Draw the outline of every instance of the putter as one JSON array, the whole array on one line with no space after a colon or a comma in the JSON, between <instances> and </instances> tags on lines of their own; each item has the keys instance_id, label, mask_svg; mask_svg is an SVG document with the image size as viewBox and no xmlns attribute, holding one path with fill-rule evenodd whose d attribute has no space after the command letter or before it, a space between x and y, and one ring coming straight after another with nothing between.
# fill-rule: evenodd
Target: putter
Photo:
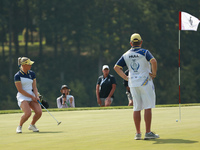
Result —
<instances>
[{"instance_id":1,"label":"putter","mask_svg":"<svg viewBox=\"0 0 200 150\"><path fill-rule=\"evenodd\" d=\"M57 125L61 124L61 122L57 121L53 115L45 108L39 100L36 101L50 114L57 122Z\"/></svg>"}]
</instances>

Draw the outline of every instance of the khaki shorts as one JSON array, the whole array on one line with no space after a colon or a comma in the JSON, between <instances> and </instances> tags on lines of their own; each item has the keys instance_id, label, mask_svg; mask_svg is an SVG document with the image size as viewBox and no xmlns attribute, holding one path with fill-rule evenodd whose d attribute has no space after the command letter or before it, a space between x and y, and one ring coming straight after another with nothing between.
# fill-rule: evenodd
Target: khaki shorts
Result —
<instances>
[{"instance_id":1,"label":"khaki shorts","mask_svg":"<svg viewBox=\"0 0 200 150\"><path fill-rule=\"evenodd\" d=\"M105 106L105 102L106 98L100 98L101 102L101 106ZM113 102L113 98L111 98L111 104Z\"/></svg>"}]
</instances>

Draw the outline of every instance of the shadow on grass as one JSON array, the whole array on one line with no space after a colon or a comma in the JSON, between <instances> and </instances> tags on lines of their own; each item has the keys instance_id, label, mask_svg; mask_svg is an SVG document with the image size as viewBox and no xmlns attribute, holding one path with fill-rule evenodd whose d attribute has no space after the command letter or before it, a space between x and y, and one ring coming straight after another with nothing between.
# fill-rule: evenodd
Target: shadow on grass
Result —
<instances>
[{"instance_id":1,"label":"shadow on grass","mask_svg":"<svg viewBox=\"0 0 200 150\"><path fill-rule=\"evenodd\" d=\"M63 133L63 131L41 131L43 132L38 132L42 134L51 133Z\"/></svg>"},{"instance_id":2,"label":"shadow on grass","mask_svg":"<svg viewBox=\"0 0 200 150\"><path fill-rule=\"evenodd\" d=\"M33 133L38 134L48 134L59 133L63 133L63 131L42 131L38 132L23 132L23 134L35 134Z\"/></svg>"},{"instance_id":3,"label":"shadow on grass","mask_svg":"<svg viewBox=\"0 0 200 150\"><path fill-rule=\"evenodd\" d=\"M153 139L150 141L154 141L156 142L152 144L174 144L172 143L177 144L192 144L200 142L198 141L189 140L181 139Z\"/></svg>"}]
</instances>

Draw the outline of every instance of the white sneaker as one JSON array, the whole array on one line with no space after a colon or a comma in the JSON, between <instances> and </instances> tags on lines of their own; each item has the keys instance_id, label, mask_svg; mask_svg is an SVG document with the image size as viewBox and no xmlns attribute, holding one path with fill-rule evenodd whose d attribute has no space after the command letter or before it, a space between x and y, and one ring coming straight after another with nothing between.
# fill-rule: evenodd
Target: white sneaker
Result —
<instances>
[{"instance_id":1,"label":"white sneaker","mask_svg":"<svg viewBox=\"0 0 200 150\"><path fill-rule=\"evenodd\" d=\"M141 140L142 138L141 137L141 133L136 133L136 135L134 139L137 140Z\"/></svg>"},{"instance_id":2,"label":"white sneaker","mask_svg":"<svg viewBox=\"0 0 200 150\"><path fill-rule=\"evenodd\" d=\"M30 125L28 128L28 129L33 131L34 132L39 132L39 128L38 130L37 127L34 125Z\"/></svg>"},{"instance_id":3,"label":"white sneaker","mask_svg":"<svg viewBox=\"0 0 200 150\"><path fill-rule=\"evenodd\" d=\"M144 140L153 139L159 138L159 135L152 132L148 132L150 133L146 133L145 136Z\"/></svg>"},{"instance_id":4,"label":"white sneaker","mask_svg":"<svg viewBox=\"0 0 200 150\"><path fill-rule=\"evenodd\" d=\"M22 133L22 126L18 126L16 130L16 133Z\"/></svg>"}]
</instances>

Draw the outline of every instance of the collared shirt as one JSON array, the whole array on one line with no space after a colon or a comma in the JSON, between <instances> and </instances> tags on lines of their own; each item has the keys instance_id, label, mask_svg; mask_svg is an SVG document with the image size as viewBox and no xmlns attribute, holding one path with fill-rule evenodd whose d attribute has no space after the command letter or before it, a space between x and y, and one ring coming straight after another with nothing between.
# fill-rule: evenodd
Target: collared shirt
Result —
<instances>
[{"instance_id":1,"label":"collared shirt","mask_svg":"<svg viewBox=\"0 0 200 150\"><path fill-rule=\"evenodd\" d=\"M98 85L99 83L100 87L99 94L100 98L107 98L110 93L110 92L112 89L112 84L116 84L116 81L114 76L109 74L106 79L105 77L104 79L104 76L102 75L98 78L97 83ZM113 99L114 95L113 93L112 97Z\"/></svg>"},{"instance_id":2,"label":"collared shirt","mask_svg":"<svg viewBox=\"0 0 200 150\"><path fill-rule=\"evenodd\" d=\"M151 78L149 76L150 71L151 73L150 60L154 58L153 56L148 50L140 48L141 47L132 47L132 48L122 55L122 57L117 61L116 65L122 68L125 66L127 66L129 70L129 79L128 83L129 87L137 87L146 85Z\"/></svg>"},{"instance_id":3,"label":"collared shirt","mask_svg":"<svg viewBox=\"0 0 200 150\"><path fill-rule=\"evenodd\" d=\"M27 74L25 73L21 70L19 70L14 76L14 80L15 84L17 82L21 82L22 86L22 89L26 91L32 91L33 88L32 87L33 80L36 79L35 73L31 70L28 71Z\"/></svg>"}]
</instances>

